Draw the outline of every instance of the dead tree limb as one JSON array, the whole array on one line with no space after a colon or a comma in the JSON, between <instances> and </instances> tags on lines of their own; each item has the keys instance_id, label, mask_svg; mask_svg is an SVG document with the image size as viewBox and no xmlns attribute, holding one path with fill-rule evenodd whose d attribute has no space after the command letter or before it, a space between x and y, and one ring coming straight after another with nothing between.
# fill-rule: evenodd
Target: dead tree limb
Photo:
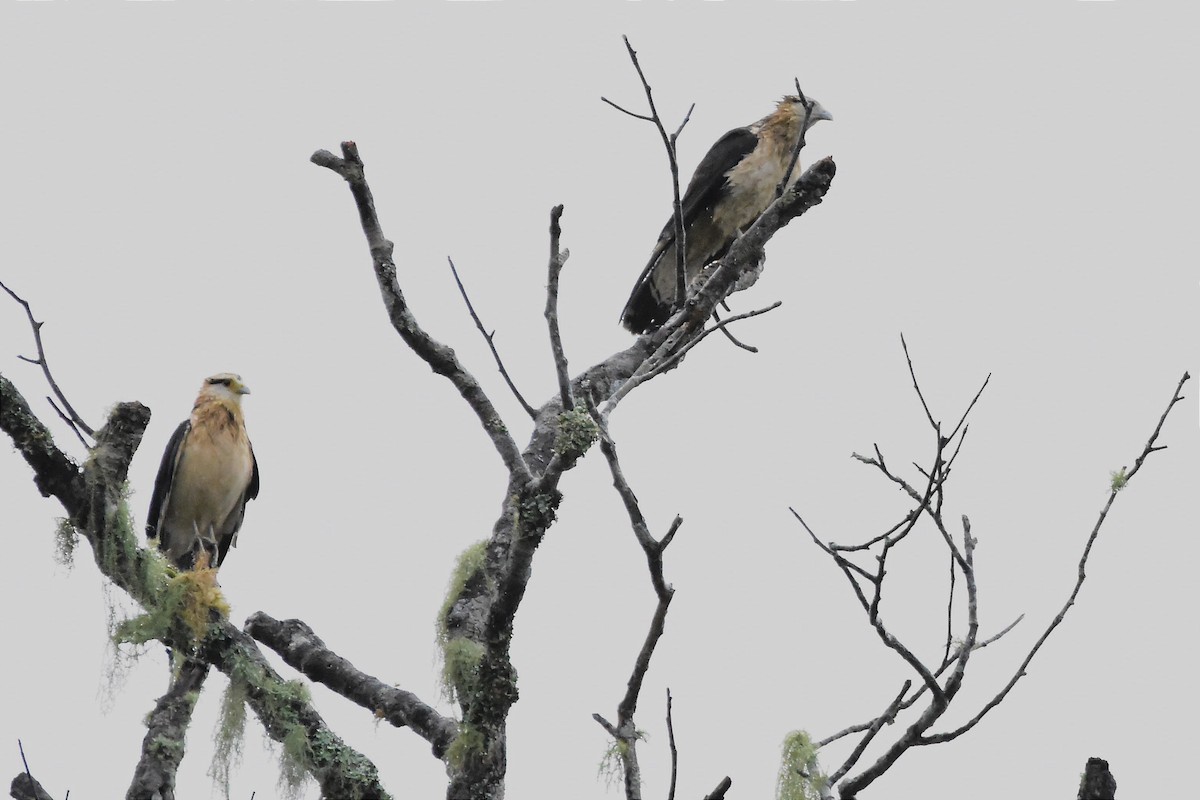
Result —
<instances>
[{"instance_id":1,"label":"dead tree limb","mask_svg":"<svg viewBox=\"0 0 1200 800\"><path fill-rule=\"evenodd\" d=\"M442 758L459 730L454 721L445 717L411 693L387 684L359 670L347 660L330 650L305 622L297 619L277 620L260 611L252 615L246 622L244 630L280 655L286 663L312 680L322 684L398 727L409 727L432 745L435 757Z\"/></svg>"},{"instance_id":2,"label":"dead tree limb","mask_svg":"<svg viewBox=\"0 0 1200 800\"><path fill-rule=\"evenodd\" d=\"M143 740L141 755L125 800L176 800L176 775L184 754L186 736L196 702L210 667L205 662L184 658L177 674L173 675L170 687L147 717L147 732Z\"/></svg>"}]
</instances>

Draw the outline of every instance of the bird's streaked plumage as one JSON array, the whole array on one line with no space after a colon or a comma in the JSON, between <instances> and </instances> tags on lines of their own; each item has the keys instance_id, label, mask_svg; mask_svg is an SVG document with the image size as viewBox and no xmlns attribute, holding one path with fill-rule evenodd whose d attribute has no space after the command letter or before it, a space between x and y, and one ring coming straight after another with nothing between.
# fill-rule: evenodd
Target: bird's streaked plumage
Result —
<instances>
[{"instance_id":1,"label":"bird's streaked plumage","mask_svg":"<svg viewBox=\"0 0 1200 800\"><path fill-rule=\"evenodd\" d=\"M250 392L239 376L231 373L221 373L206 379L195 402L190 418L179 425L168 443L157 476L149 510L146 529L148 538L157 538L159 548L181 569L192 569L200 552L207 551L210 566L217 567L222 563L230 546L235 544L244 516L246 501L257 497L259 489L258 467L246 432L240 397Z\"/></svg>"},{"instance_id":2,"label":"bird's streaked plumage","mask_svg":"<svg viewBox=\"0 0 1200 800\"><path fill-rule=\"evenodd\" d=\"M748 126L731 130L715 143L701 161L690 180L681 202L685 235L685 275L688 286L706 265L721 258L735 239L762 214L775 197L776 188L784 178L805 121L806 109L800 97L784 96L773 113ZM644 333L659 328L681 304L675 299L677 278L674 216L664 227L648 263L637 283L621 315L622 324L633 333ZM810 98L811 110L807 126L833 118L818 102ZM798 163L792 172L790 186L802 173Z\"/></svg>"}]
</instances>

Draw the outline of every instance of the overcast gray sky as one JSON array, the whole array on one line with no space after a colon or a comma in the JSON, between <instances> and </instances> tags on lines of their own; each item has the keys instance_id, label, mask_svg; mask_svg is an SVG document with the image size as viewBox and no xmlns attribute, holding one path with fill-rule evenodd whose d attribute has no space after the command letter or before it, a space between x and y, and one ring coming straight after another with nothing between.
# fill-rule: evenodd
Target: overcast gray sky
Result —
<instances>
[{"instance_id":1,"label":"overcast gray sky","mask_svg":"<svg viewBox=\"0 0 1200 800\"><path fill-rule=\"evenodd\" d=\"M933 448L898 345L904 332L935 415L952 421L991 372L951 487L951 518L972 517L984 636L1027 614L1009 638L977 655L949 723L965 720L1003 684L1070 591L1080 550L1105 499L1110 472L1136 458L1185 368L1197 373L1197 16L1185 6L1123 2L782 2L557 4L505 3L7 4L0 6L4 154L0 277L34 304L59 382L93 425L114 401L140 399L155 413L131 472L134 512L143 521L161 451L207 374L238 371L253 390L245 405L263 484L221 578L237 623L256 610L303 619L356 666L432 701L437 698L434 620L456 554L489 533L505 489L500 461L457 394L405 348L386 323L351 198L340 180L306 161L313 150L358 141L410 303L429 331L457 349L524 441L524 422L459 301L445 262L452 255L521 390L537 405L556 391L542 317L549 208L564 203L563 339L574 371L629 343L616 318L669 212L668 172L656 133L599 102L643 102L619 36L630 35L670 124L697 105L678 149L687 175L719 134L765 115L796 78L835 115L811 130L804 161L832 154L839 173L825 201L770 242L765 276L734 307L783 306L741 327L757 356L715 338L623 403L611 422L629 479L660 536L677 512L685 521L664 567L677 592L639 709L647 795L665 797L668 760L662 693L673 690L682 797L701 797L728 773L737 799L771 796L781 738L796 727L820 737L878 714L910 674L868 629L846 584L786 511L795 505L823 538L847 542L883 531L905 510L896 490L849 456L878 444L895 466L929 459ZM1196 744L1195 572L1200 451L1194 383L1154 455L1120 498L1099 540L1080 601L1006 703L960 741L907 754L869 797L1072 798L1087 756L1110 758L1124 798L1179 797ZM39 497L22 460L2 447L0 475L7 577L0 585L6 655L0 685L0 778L17 773L19 736L35 773L56 797L117 797L127 789L147 713L167 682L157 646L107 690L106 597L85 545L72 572L52 561L57 503ZM560 519L540 548L512 647L522 695L510 718L509 797L616 797L595 774L607 740L591 713L613 715L654 606L644 564L598 451L564 479ZM439 797L445 774L423 741L314 686L315 705L337 731L374 760L396 796ZM893 570L884 619L927 659L939 653L944 563L929 532ZM39 371L15 358L34 349L21 309L0 301L0 366L51 423ZM189 798L207 796L211 733L225 678L215 674L204 689L180 778ZM274 796L275 764L253 720L233 796ZM56 440L78 457L82 450L59 424Z\"/></svg>"}]
</instances>

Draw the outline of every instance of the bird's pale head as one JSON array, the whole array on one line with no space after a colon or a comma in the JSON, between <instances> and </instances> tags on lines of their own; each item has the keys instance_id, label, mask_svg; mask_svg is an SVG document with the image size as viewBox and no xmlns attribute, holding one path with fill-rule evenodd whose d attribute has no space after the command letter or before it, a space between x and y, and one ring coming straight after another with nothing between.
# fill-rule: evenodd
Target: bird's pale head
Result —
<instances>
[{"instance_id":1,"label":"bird's pale head","mask_svg":"<svg viewBox=\"0 0 1200 800\"><path fill-rule=\"evenodd\" d=\"M803 100L797 95L788 95L781 100L779 105L780 109L790 107L791 112L795 114L798 119L803 120L807 111ZM808 121L808 128L821 120L833 120L832 115L815 99L807 96L806 101L812 106Z\"/></svg>"},{"instance_id":2,"label":"bird's pale head","mask_svg":"<svg viewBox=\"0 0 1200 800\"><path fill-rule=\"evenodd\" d=\"M238 403L242 395L249 394L250 390L243 382L239 375L232 373L219 373L205 379L200 392L200 398L229 400Z\"/></svg>"}]
</instances>

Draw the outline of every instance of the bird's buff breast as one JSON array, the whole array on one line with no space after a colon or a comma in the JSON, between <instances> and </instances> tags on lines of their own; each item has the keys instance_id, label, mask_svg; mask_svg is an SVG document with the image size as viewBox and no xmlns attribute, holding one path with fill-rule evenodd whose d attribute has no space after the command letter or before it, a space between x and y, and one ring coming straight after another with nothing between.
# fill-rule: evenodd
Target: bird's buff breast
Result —
<instances>
[{"instance_id":1,"label":"bird's buff breast","mask_svg":"<svg viewBox=\"0 0 1200 800\"><path fill-rule=\"evenodd\" d=\"M188 487L187 491L177 491L171 496L169 522L191 528L193 524L203 531L210 526L220 526L240 501L241 495L251 476L252 465L246 440L227 429L219 432L214 437L194 436L178 466L175 483L176 487ZM207 514L213 514L215 518L207 518Z\"/></svg>"},{"instance_id":2,"label":"bird's buff breast","mask_svg":"<svg viewBox=\"0 0 1200 800\"><path fill-rule=\"evenodd\" d=\"M784 176L790 156L790 151L781 157L780 148L760 146L729 172L727 178L730 188L730 201L718 206L714 215L714 223L723 231L731 235L737 232L743 232L767 207L774 199L775 189ZM800 172L798 165L793 174L793 181Z\"/></svg>"}]
</instances>

